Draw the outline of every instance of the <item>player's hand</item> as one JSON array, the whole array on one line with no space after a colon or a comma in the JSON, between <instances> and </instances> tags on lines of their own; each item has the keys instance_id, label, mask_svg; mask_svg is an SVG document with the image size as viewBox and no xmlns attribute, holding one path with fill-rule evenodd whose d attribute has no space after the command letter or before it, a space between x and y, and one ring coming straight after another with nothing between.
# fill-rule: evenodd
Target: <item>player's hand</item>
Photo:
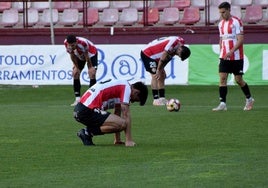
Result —
<instances>
[{"instance_id":1,"label":"player's hand","mask_svg":"<svg viewBox=\"0 0 268 188\"><path fill-rule=\"evenodd\" d=\"M114 141L114 145L125 145L125 142L124 142L120 140L118 141Z\"/></svg>"},{"instance_id":2,"label":"player's hand","mask_svg":"<svg viewBox=\"0 0 268 188\"><path fill-rule=\"evenodd\" d=\"M224 60L230 60L231 55L232 57L233 52L231 51L229 52L224 56Z\"/></svg>"},{"instance_id":3,"label":"player's hand","mask_svg":"<svg viewBox=\"0 0 268 188\"><path fill-rule=\"evenodd\" d=\"M165 79L165 70L163 69L159 70L158 69L154 75L153 75L155 79L159 80L159 79L164 77Z\"/></svg>"},{"instance_id":4,"label":"player's hand","mask_svg":"<svg viewBox=\"0 0 268 188\"><path fill-rule=\"evenodd\" d=\"M158 72L157 72L153 75L156 80L159 80L160 76Z\"/></svg>"},{"instance_id":5,"label":"player's hand","mask_svg":"<svg viewBox=\"0 0 268 188\"><path fill-rule=\"evenodd\" d=\"M160 70L156 70L156 73L154 75L155 79L158 80L160 79L162 75L162 71Z\"/></svg>"},{"instance_id":6,"label":"player's hand","mask_svg":"<svg viewBox=\"0 0 268 188\"><path fill-rule=\"evenodd\" d=\"M125 146L130 147L132 147L136 145L136 143L132 141L126 141L125 144Z\"/></svg>"}]
</instances>

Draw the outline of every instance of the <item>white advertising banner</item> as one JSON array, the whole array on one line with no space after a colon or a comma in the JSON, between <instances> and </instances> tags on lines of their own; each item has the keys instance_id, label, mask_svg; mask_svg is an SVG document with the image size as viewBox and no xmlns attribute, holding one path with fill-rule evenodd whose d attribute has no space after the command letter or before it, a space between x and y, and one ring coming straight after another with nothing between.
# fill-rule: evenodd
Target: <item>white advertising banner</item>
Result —
<instances>
[{"instance_id":1,"label":"white advertising banner","mask_svg":"<svg viewBox=\"0 0 268 188\"><path fill-rule=\"evenodd\" d=\"M0 84L25 85L72 85L72 62L69 55L66 51L64 45L12 45L8 46L0 46ZM97 45L98 49L98 57L99 63L97 73L97 81L112 79L126 79L130 81L142 81L150 85L151 78L150 74L146 72L140 58L140 52L144 45L132 45ZM188 59L183 62L177 57L174 57L170 63L165 68L167 75L166 84L169 85L173 84L178 85L188 84ZM85 85L89 85L89 80L86 66L81 75L81 83Z\"/></svg>"}]
</instances>

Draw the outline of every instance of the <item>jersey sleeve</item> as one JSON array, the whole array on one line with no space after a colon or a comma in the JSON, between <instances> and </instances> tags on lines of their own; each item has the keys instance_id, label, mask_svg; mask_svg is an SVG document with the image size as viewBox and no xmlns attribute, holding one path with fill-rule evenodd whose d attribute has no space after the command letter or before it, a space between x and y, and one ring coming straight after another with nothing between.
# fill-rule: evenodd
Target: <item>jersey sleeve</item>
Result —
<instances>
[{"instance_id":1,"label":"jersey sleeve","mask_svg":"<svg viewBox=\"0 0 268 188\"><path fill-rule=\"evenodd\" d=\"M120 101L121 103L128 104L130 103L131 87L127 82L125 89L124 87L124 89L121 94Z\"/></svg>"},{"instance_id":2,"label":"jersey sleeve","mask_svg":"<svg viewBox=\"0 0 268 188\"><path fill-rule=\"evenodd\" d=\"M235 31L236 29L236 34L243 34L243 25L241 20L237 20L234 22L234 27L236 28Z\"/></svg>"}]
</instances>

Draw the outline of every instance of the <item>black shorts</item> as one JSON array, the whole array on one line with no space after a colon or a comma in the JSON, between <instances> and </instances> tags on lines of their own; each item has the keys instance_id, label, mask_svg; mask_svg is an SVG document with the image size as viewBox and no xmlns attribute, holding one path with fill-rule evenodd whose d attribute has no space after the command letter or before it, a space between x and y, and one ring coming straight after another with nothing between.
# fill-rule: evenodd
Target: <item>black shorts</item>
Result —
<instances>
[{"instance_id":1,"label":"black shorts","mask_svg":"<svg viewBox=\"0 0 268 188\"><path fill-rule=\"evenodd\" d=\"M92 65L96 70L98 66L98 55L96 52L96 55L95 55L90 58L91 60ZM86 61L83 61L77 58L78 66L79 70L82 71L85 65Z\"/></svg>"},{"instance_id":2,"label":"black shorts","mask_svg":"<svg viewBox=\"0 0 268 188\"><path fill-rule=\"evenodd\" d=\"M141 58L141 59L147 72L150 72L151 74L155 74L157 69L158 63L157 61L147 56L143 53L143 52L142 50L140 54Z\"/></svg>"},{"instance_id":3,"label":"black shorts","mask_svg":"<svg viewBox=\"0 0 268 188\"><path fill-rule=\"evenodd\" d=\"M226 73L233 73L235 75L241 75L245 74L243 72L243 66L244 62L242 58L242 60L228 60L220 59L219 70L219 72Z\"/></svg>"},{"instance_id":4,"label":"black shorts","mask_svg":"<svg viewBox=\"0 0 268 188\"><path fill-rule=\"evenodd\" d=\"M83 124L93 133L101 133L100 128L103 124L110 114L109 112L100 110L98 109L90 109L85 106L81 103L78 103L74 109L74 116L75 120Z\"/></svg>"}]
</instances>

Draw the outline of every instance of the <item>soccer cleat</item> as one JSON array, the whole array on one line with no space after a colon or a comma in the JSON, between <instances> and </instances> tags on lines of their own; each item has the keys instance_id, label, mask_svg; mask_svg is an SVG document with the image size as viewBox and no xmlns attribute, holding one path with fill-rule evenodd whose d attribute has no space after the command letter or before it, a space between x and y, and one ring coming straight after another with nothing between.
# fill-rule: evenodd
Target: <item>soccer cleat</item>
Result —
<instances>
[{"instance_id":1,"label":"soccer cleat","mask_svg":"<svg viewBox=\"0 0 268 188\"><path fill-rule=\"evenodd\" d=\"M226 111L227 110L226 103L222 102L217 106L217 107L212 109L212 111Z\"/></svg>"},{"instance_id":2,"label":"soccer cleat","mask_svg":"<svg viewBox=\"0 0 268 188\"><path fill-rule=\"evenodd\" d=\"M92 140L92 136L88 135L85 133L85 129L81 129L77 134L78 137L80 138L84 145L90 146L91 145L95 145Z\"/></svg>"},{"instance_id":3,"label":"soccer cleat","mask_svg":"<svg viewBox=\"0 0 268 188\"><path fill-rule=\"evenodd\" d=\"M167 102L168 101L164 98L160 98L158 99L154 99L153 104L155 106L165 106Z\"/></svg>"},{"instance_id":4,"label":"soccer cleat","mask_svg":"<svg viewBox=\"0 0 268 188\"><path fill-rule=\"evenodd\" d=\"M250 99L246 99L246 103L244 109L244 111L247 111L252 110L254 102L254 99L252 98L248 98Z\"/></svg>"}]
</instances>

